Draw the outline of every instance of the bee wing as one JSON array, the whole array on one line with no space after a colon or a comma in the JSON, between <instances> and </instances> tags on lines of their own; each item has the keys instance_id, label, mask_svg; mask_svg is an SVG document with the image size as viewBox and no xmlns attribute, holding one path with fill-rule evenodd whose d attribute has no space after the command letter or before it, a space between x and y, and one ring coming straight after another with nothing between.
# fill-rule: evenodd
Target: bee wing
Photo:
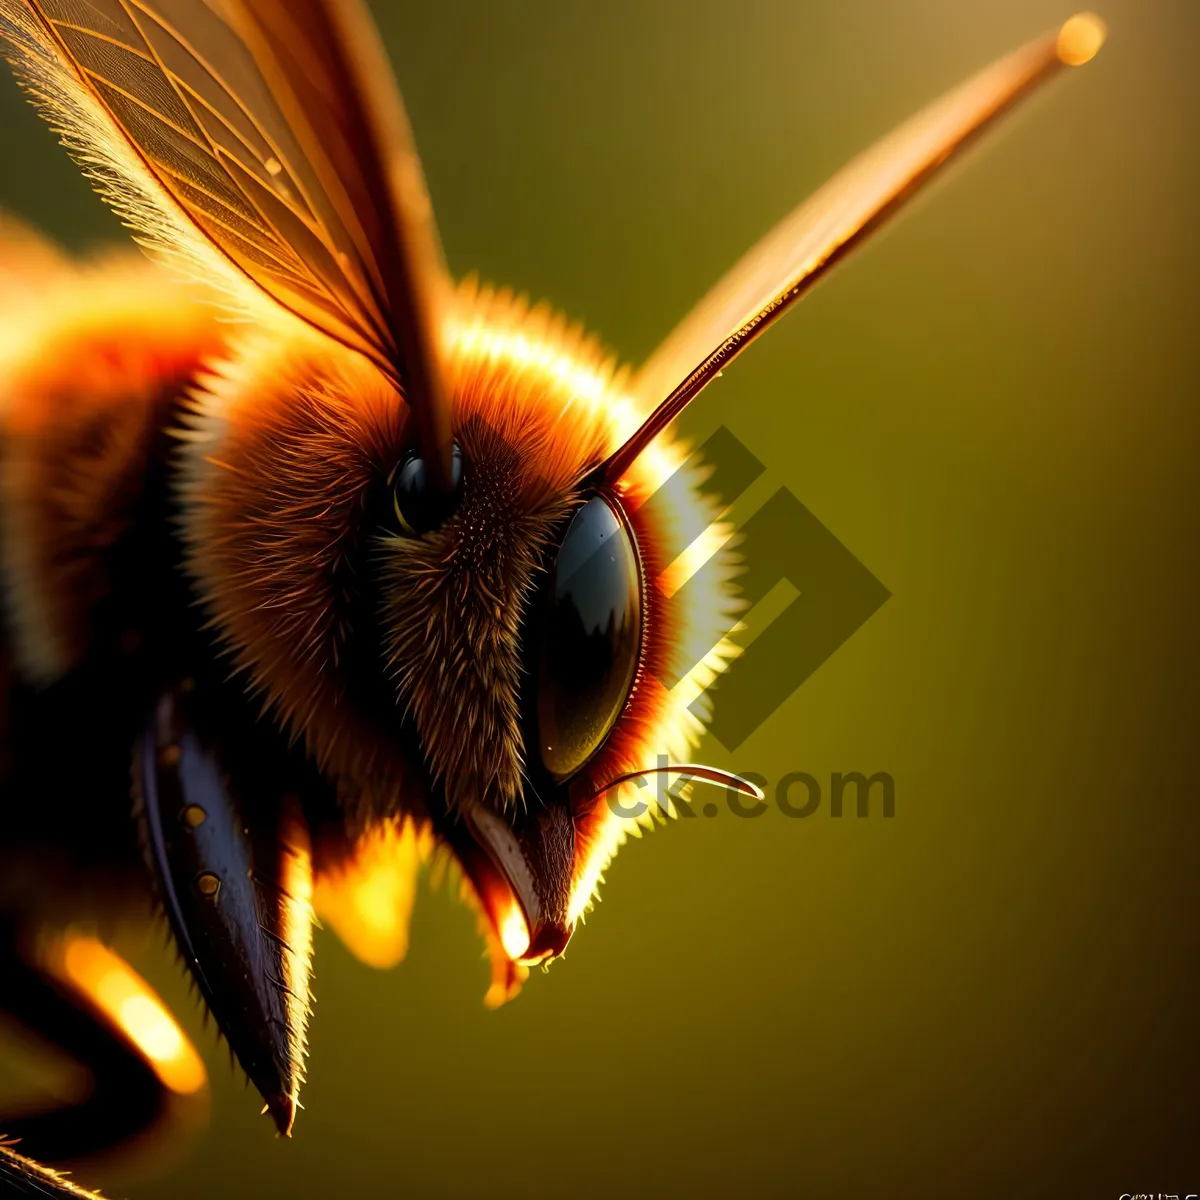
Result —
<instances>
[{"instance_id":1,"label":"bee wing","mask_svg":"<svg viewBox=\"0 0 1200 1200\"><path fill-rule=\"evenodd\" d=\"M618 479L642 450L718 373L825 275L844 256L876 230L967 144L1020 98L1061 67L1087 61L1103 42L1103 26L1096 17L1075 16L1058 32L1033 41L944 96L851 163L756 245L674 330L633 378L632 394L654 412L637 432L603 466L606 478Z\"/></svg>"},{"instance_id":2,"label":"bee wing","mask_svg":"<svg viewBox=\"0 0 1200 1200\"><path fill-rule=\"evenodd\" d=\"M26 84L60 122L109 191L152 239L175 241L167 225L181 221L268 296L316 328L369 357L393 382L403 378L407 397L433 442L449 442L435 336L448 285L417 154L391 72L365 10L353 0L0 0L0 34Z\"/></svg>"}]
</instances>

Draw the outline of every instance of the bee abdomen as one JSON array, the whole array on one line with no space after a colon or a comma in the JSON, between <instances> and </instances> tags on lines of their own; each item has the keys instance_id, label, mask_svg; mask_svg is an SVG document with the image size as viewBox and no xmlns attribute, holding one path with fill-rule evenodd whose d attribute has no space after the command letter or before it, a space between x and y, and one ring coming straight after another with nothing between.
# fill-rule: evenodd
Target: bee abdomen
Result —
<instances>
[{"instance_id":1,"label":"bee abdomen","mask_svg":"<svg viewBox=\"0 0 1200 1200\"><path fill-rule=\"evenodd\" d=\"M6 301L25 305L9 324L14 335L0 358L0 558L10 636L20 671L41 685L59 679L95 653L139 653L177 597L170 594L174 569L167 483L171 423L200 361L220 351L221 339L212 316L149 264L124 256L103 267L42 266L41 286L11 289Z\"/></svg>"},{"instance_id":2,"label":"bee abdomen","mask_svg":"<svg viewBox=\"0 0 1200 1200\"><path fill-rule=\"evenodd\" d=\"M35 913L68 918L146 898L130 816L130 750L159 681L188 649L195 620L181 571L169 504L171 426L198 364L222 348L214 320L154 267L130 255L91 266L75 266L20 234L12 256L10 229L0 222L0 323L0 570L4 608L0 637L0 889L0 913Z\"/></svg>"}]
</instances>

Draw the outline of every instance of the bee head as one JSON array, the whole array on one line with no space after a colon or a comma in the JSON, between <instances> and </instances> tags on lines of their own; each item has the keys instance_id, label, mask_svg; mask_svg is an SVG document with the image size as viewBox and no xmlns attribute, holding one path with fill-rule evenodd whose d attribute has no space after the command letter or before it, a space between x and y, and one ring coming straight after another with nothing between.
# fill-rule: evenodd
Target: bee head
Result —
<instances>
[{"instance_id":1,"label":"bee head","mask_svg":"<svg viewBox=\"0 0 1200 1200\"><path fill-rule=\"evenodd\" d=\"M673 593L675 517L705 504L679 447L661 438L614 484L596 471L639 418L621 396L621 380L593 344L546 312L470 287L460 293L446 348L453 446L449 487L436 490L401 396L355 354L336 354L300 333L246 350L199 396L189 446L184 503L192 573L226 645L272 711L307 747L338 791L344 812L364 824L413 813L456 858L486 918L489 935L511 962L532 963L559 955L629 825L606 801L608 782L654 764L663 753L679 761L700 734L700 722L688 706L724 661L731 600L725 584ZM708 557L722 536L714 526L703 540Z\"/></svg>"}]
</instances>

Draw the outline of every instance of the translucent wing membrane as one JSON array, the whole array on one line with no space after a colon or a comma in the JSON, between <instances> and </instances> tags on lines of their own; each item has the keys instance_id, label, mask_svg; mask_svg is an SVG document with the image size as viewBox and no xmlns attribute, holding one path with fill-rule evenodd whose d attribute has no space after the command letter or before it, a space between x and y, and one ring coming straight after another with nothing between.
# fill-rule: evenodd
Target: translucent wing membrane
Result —
<instances>
[{"instance_id":1,"label":"translucent wing membrane","mask_svg":"<svg viewBox=\"0 0 1200 1200\"><path fill-rule=\"evenodd\" d=\"M0 0L0 30L15 49L18 69L49 52L62 70L73 73L185 219L265 293L307 322L372 359L394 382L402 380L427 448L449 443L435 337L446 279L418 160L390 69L356 0L64 0Z\"/></svg>"},{"instance_id":2,"label":"translucent wing membrane","mask_svg":"<svg viewBox=\"0 0 1200 1200\"><path fill-rule=\"evenodd\" d=\"M1077 16L1056 33L1033 42L991 66L917 115L852 163L778 225L695 308L643 366L633 381L633 394L654 411L636 434L611 457L602 472L608 480L619 478L640 452L712 379L854 247L874 231L963 147L1021 97L1064 66L1087 61L1103 41L1103 25L1093 16Z\"/></svg>"}]
</instances>

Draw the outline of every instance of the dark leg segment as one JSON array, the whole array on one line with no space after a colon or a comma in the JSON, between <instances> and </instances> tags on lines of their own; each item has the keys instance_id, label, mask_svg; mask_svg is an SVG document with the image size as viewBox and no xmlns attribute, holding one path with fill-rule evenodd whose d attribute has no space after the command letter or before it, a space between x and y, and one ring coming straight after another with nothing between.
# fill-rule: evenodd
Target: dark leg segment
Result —
<instances>
[{"instance_id":1,"label":"dark leg segment","mask_svg":"<svg viewBox=\"0 0 1200 1200\"><path fill-rule=\"evenodd\" d=\"M185 685L165 694L135 756L135 779L145 843L161 899L181 952L213 1016L245 1072L262 1095L281 1134L290 1134L302 1077L309 998L312 873L310 842L304 809L319 781L275 729L251 719L233 697L221 704L221 691Z\"/></svg>"}]
</instances>

